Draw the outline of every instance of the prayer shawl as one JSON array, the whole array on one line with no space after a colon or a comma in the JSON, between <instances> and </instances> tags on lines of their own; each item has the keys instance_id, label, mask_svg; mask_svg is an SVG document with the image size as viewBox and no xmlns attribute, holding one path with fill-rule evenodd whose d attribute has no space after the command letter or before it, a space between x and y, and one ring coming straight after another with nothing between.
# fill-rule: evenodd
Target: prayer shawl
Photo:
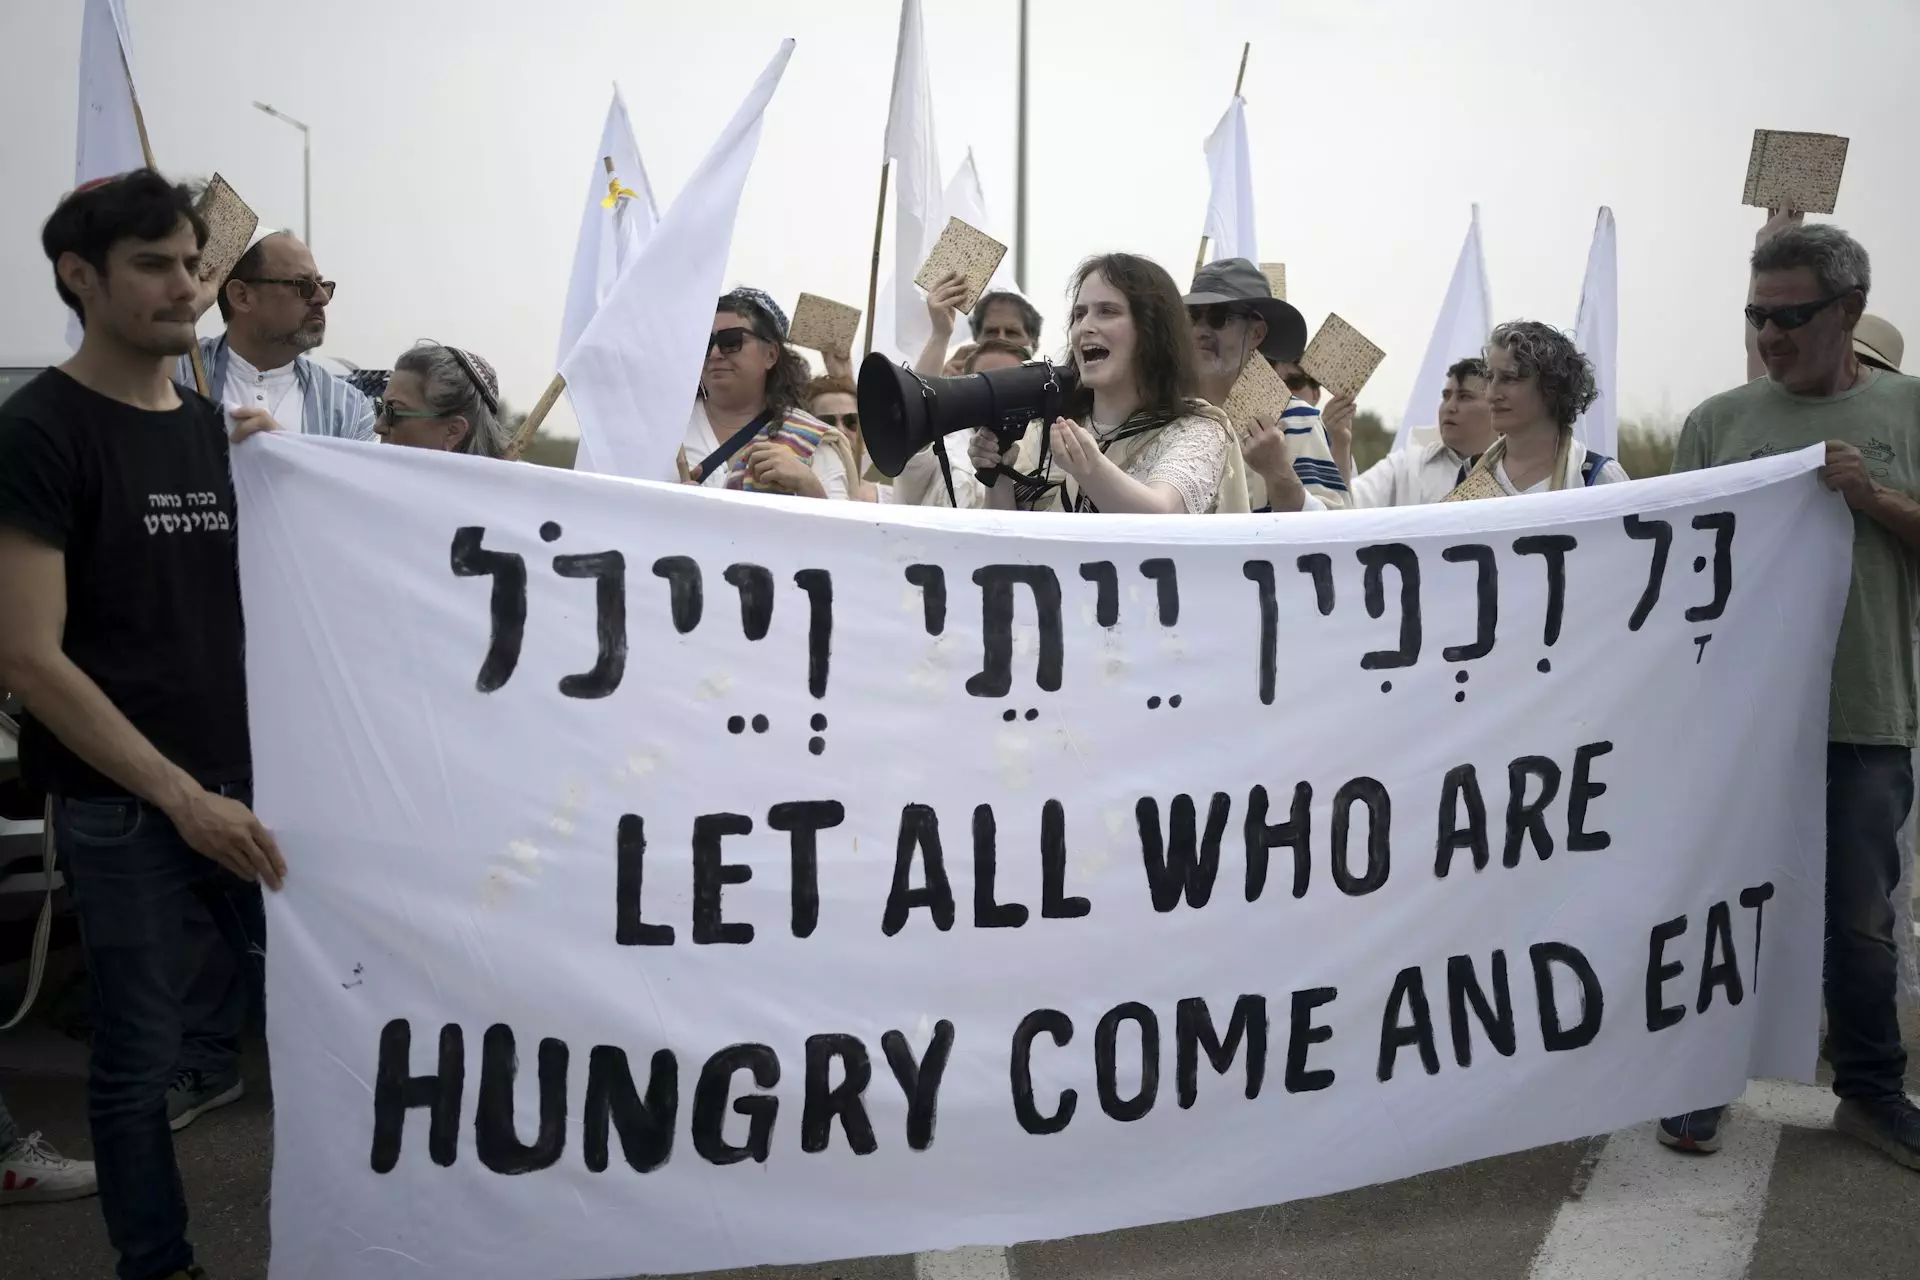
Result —
<instances>
[{"instance_id":1,"label":"prayer shawl","mask_svg":"<svg viewBox=\"0 0 1920 1280\"><path fill-rule=\"evenodd\" d=\"M1495 468L1504 458L1507 442L1504 435L1470 464L1463 479L1442 501L1459 501L1510 496L1495 474ZM1557 449L1550 491L1587 487L1609 460L1595 455L1592 467L1588 467L1590 452L1576 441L1570 431L1562 431Z\"/></svg>"},{"instance_id":2,"label":"prayer shawl","mask_svg":"<svg viewBox=\"0 0 1920 1280\"><path fill-rule=\"evenodd\" d=\"M303 420L300 424L282 423L283 428L305 434L365 441L376 440L374 403L351 383L328 372L302 354L292 362L303 397ZM218 337L199 339L203 362L208 372L210 397L218 406L226 384L228 345L225 333ZM172 379L179 385L191 389L196 385L189 357L180 357Z\"/></svg>"},{"instance_id":3,"label":"prayer shawl","mask_svg":"<svg viewBox=\"0 0 1920 1280\"><path fill-rule=\"evenodd\" d=\"M844 466L850 490L860 475L849 442L842 432L795 408L779 420L768 425L757 437L736 451L726 464L724 487L745 492L768 492L755 484L747 474L745 456L752 444L759 441L775 443L792 450L801 461L810 463L818 450L829 449L838 454Z\"/></svg>"}]
</instances>

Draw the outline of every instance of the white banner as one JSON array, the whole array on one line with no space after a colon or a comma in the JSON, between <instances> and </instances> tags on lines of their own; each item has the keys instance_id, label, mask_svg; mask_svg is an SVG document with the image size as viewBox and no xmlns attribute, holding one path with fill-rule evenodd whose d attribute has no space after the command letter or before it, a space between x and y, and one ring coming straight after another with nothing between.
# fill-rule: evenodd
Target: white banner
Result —
<instances>
[{"instance_id":1,"label":"white banner","mask_svg":"<svg viewBox=\"0 0 1920 1280\"><path fill-rule=\"evenodd\" d=\"M842 1258L1087 1233L1326 1194L1734 1099L1749 1076L1812 1077L1820 1002L1826 685L1849 573L1850 517L1815 481L1818 449L1720 470L1530 498L1318 516L1161 518L1014 515L767 499L331 441L257 437L235 452L258 806L291 865L286 891L270 899L268 992L276 1101L272 1277L558 1280Z\"/></svg>"}]
</instances>

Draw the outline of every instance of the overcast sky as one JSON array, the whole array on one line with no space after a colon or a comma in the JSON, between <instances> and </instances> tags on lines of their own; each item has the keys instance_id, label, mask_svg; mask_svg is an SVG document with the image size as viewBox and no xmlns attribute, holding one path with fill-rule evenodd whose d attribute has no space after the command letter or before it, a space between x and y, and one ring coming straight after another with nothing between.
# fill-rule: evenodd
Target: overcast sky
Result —
<instances>
[{"instance_id":1,"label":"overcast sky","mask_svg":"<svg viewBox=\"0 0 1920 1280\"><path fill-rule=\"evenodd\" d=\"M1853 140L1836 220L1861 238L1875 259L1873 309L1920 339L1918 2L1909 0L1617 0L1579 5L1498 0L1187 0L1033 0L1029 281L1057 343L1065 281L1081 256L1118 248L1153 255L1182 280L1191 270L1206 194L1202 142L1227 104L1242 40L1254 45L1246 87L1262 257L1288 263L1290 296L1313 325L1336 309L1388 352L1361 403L1399 420L1475 201L1480 202L1496 318L1534 317L1572 328L1597 206L1618 216L1621 300L1620 391L1624 417L1675 415L1740 378L1744 254L1763 215L1738 203L1754 127L1842 133ZM510 400L527 407L549 380L587 166L593 162L612 81L621 82L655 191L666 206L784 36L798 39L746 188L727 276L791 303L801 289L863 304L898 12L896 0L380 0L126 0L145 115L160 164L178 176L222 172L271 225L300 226L299 135L249 106L263 99L314 127L313 241L320 267L339 282L327 351L382 368L418 336L473 348L497 363ZM81 0L6 0L0 7L0 173L0 365L59 359L65 320L36 241L39 224L71 181ZM1017 0L923 0L942 167L949 174L972 147L1000 237L1013 237Z\"/></svg>"}]
</instances>

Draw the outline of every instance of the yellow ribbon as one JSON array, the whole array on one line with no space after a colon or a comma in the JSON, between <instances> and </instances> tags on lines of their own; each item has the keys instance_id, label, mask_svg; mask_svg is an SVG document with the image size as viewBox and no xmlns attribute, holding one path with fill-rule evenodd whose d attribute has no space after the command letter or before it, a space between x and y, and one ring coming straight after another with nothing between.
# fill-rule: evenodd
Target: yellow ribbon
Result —
<instances>
[{"instance_id":1,"label":"yellow ribbon","mask_svg":"<svg viewBox=\"0 0 1920 1280\"><path fill-rule=\"evenodd\" d=\"M601 201L603 208L614 209L621 199L637 199L637 194L619 182L617 178L609 178L609 194Z\"/></svg>"}]
</instances>

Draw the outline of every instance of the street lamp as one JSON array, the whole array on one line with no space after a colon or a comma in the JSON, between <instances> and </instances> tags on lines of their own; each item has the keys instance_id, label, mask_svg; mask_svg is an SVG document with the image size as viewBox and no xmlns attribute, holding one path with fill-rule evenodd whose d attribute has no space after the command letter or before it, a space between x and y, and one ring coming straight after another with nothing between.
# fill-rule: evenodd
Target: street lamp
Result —
<instances>
[{"instance_id":1,"label":"street lamp","mask_svg":"<svg viewBox=\"0 0 1920 1280\"><path fill-rule=\"evenodd\" d=\"M252 105L264 113L296 128L301 132L303 140L303 238L308 248L312 248L311 229L311 137L308 125L267 104L256 101Z\"/></svg>"}]
</instances>

